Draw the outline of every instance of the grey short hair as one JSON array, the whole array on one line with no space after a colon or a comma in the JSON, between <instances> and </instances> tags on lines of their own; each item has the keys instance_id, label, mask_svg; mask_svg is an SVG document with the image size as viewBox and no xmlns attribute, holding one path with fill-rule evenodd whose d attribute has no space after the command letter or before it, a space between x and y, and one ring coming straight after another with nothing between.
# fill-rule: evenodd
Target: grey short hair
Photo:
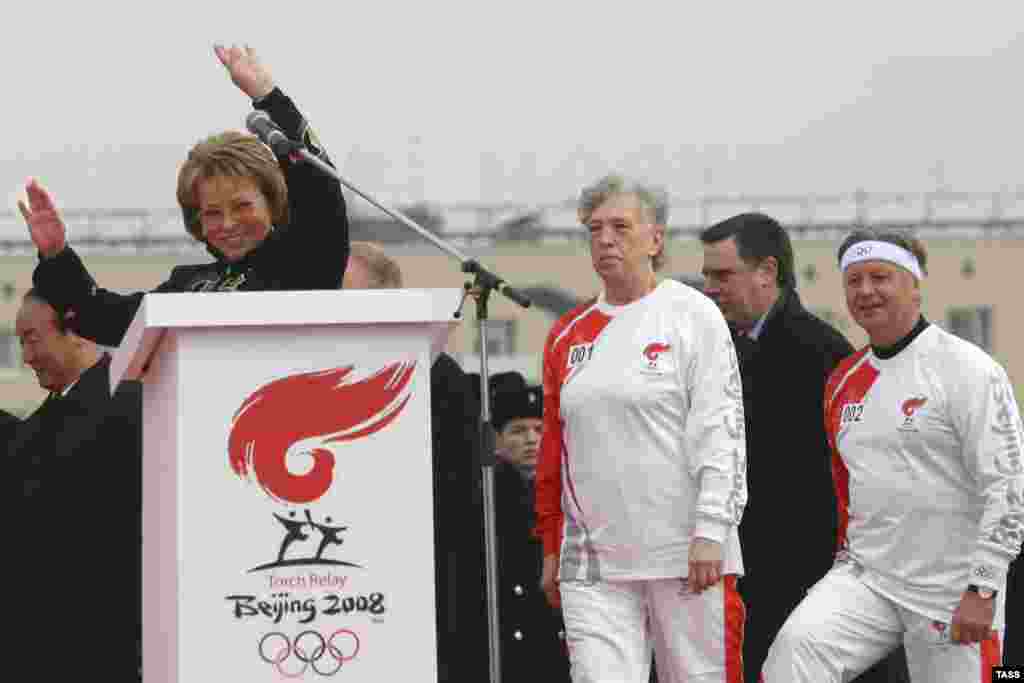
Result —
<instances>
[{"instance_id":1,"label":"grey short hair","mask_svg":"<svg viewBox=\"0 0 1024 683\"><path fill-rule=\"evenodd\" d=\"M668 193L664 188L618 174L610 174L581 190L577 210L577 217L581 224L587 224L594 211L611 197L622 195L631 195L636 197L642 209L652 220L654 224L667 227L669 202ZM664 243L662 250L652 258L653 269L657 271L665 264Z\"/></svg>"}]
</instances>

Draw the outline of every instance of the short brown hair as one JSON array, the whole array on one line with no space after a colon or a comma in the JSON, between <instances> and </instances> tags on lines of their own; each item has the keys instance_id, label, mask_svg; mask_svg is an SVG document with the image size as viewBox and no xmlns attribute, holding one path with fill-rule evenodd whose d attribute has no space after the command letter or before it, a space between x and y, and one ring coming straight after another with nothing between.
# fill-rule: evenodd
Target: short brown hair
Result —
<instances>
[{"instance_id":1,"label":"short brown hair","mask_svg":"<svg viewBox=\"0 0 1024 683\"><path fill-rule=\"evenodd\" d=\"M910 252L917 258L923 274L927 275L927 251L923 243L910 232L895 230L878 230L871 228L857 228L841 244L837 253L837 261L841 264L844 255L848 249L858 243L866 241L876 241L889 243L900 247Z\"/></svg>"},{"instance_id":2,"label":"short brown hair","mask_svg":"<svg viewBox=\"0 0 1024 683\"><path fill-rule=\"evenodd\" d=\"M703 244L713 244L730 239L734 240L739 257L750 267L755 267L769 257L775 258L777 265L776 283L779 287L795 289L797 284L795 274L794 256L791 241L786 230L773 218L762 213L751 212L736 215L712 225L701 232L698 237Z\"/></svg>"},{"instance_id":3,"label":"short brown hair","mask_svg":"<svg viewBox=\"0 0 1024 683\"><path fill-rule=\"evenodd\" d=\"M197 240L204 241L200 218L197 191L198 182L215 177L251 178L266 198L275 225L285 225L288 221L288 196L284 175L278 162L269 148L253 136L234 131L227 131L205 138L192 147L178 175L177 190L177 200L182 210L186 229Z\"/></svg>"},{"instance_id":4,"label":"short brown hair","mask_svg":"<svg viewBox=\"0 0 1024 683\"><path fill-rule=\"evenodd\" d=\"M370 242L356 241L350 244L350 259L358 259L365 267L373 281L372 289L395 289L402 288L402 274L398 263L380 247Z\"/></svg>"}]
</instances>

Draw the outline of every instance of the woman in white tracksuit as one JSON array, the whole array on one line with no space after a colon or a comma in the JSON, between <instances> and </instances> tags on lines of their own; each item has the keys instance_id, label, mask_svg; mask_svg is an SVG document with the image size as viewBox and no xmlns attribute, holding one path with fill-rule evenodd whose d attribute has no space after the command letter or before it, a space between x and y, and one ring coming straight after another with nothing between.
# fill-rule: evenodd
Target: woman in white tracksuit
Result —
<instances>
[{"instance_id":1,"label":"woman in white tracksuit","mask_svg":"<svg viewBox=\"0 0 1024 683\"><path fill-rule=\"evenodd\" d=\"M551 601L562 603L574 683L647 683L653 649L661 681L742 682L743 604L734 584L743 570L737 528L746 500L744 421L741 382L734 347L723 316L710 298L672 279L659 282L654 272L662 257L666 208L664 193L611 176L582 191L579 217L589 232L592 262L604 286L599 296L558 320L549 335L544 358L544 429L537 473L537 528L545 553L544 585Z\"/></svg>"}]
</instances>

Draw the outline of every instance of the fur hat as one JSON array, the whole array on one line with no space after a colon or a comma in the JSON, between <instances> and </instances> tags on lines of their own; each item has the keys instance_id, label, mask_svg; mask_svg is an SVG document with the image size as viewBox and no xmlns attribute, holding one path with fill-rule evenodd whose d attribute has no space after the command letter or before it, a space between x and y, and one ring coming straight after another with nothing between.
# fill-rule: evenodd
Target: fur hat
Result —
<instances>
[{"instance_id":1,"label":"fur hat","mask_svg":"<svg viewBox=\"0 0 1024 683\"><path fill-rule=\"evenodd\" d=\"M528 386L524 378L519 372L501 372L491 376L490 385L492 412L491 422L496 431L501 431L510 420L521 418L541 418L543 408L542 391L540 386Z\"/></svg>"},{"instance_id":2,"label":"fur hat","mask_svg":"<svg viewBox=\"0 0 1024 683\"><path fill-rule=\"evenodd\" d=\"M489 391L491 403L491 424L497 431L501 431L509 420L524 417L542 418L542 388L538 386L528 386L523 376L519 372L511 371L492 374L489 378ZM478 373L467 373L475 399L479 404L480 396L480 377Z\"/></svg>"}]
</instances>

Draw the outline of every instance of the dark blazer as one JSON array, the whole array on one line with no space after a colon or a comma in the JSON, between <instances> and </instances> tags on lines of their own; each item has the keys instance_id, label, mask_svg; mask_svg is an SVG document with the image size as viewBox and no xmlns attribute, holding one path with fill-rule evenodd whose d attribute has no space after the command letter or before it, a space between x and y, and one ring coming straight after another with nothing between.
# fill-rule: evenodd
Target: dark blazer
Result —
<instances>
[{"instance_id":1,"label":"dark blazer","mask_svg":"<svg viewBox=\"0 0 1024 683\"><path fill-rule=\"evenodd\" d=\"M50 397L18 427L8 449L10 519L20 522L12 527L6 556L9 574L20 589L8 596L14 604L14 648L39 667L40 679L77 678L90 670L89 658L105 650L106 680L137 680L139 510L140 506L141 407L139 385L126 385L111 398L109 386L109 357L105 356L82 375L64 398ZM60 656L54 656L51 645L37 636L52 629L54 623L77 623L76 636L63 644Z\"/></svg>"},{"instance_id":2,"label":"dark blazer","mask_svg":"<svg viewBox=\"0 0 1024 683\"><path fill-rule=\"evenodd\" d=\"M13 436L15 428L20 423L20 419L6 411L0 410L0 453L4 453L6 449L8 442Z\"/></svg>"},{"instance_id":3,"label":"dark blazer","mask_svg":"<svg viewBox=\"0 0 1024 683\"><path fill-rule=\"evenodd\" d=\"M451 357L441 353L431 368L431 403L432 407L435 568L439 683L460 683L464 681L487 681L489 677L488 632L484 587L485 580L481 483L478 435L479 405L467 376Z\"/></svg>"},{"instance_id":4,"label":"dark blazer","mask_svg":"<svg viewBox=\"0 0 1024 683\"><path fill-rule=\"evenodd\" d=\"M534 522L532 486L513 465L500 462L494 469L498 563L499 611L502 648L502 681L541 681L555 683L570 682L568 656L563 637L564 627L559 613L550 607L540 587L543 553L542 543L532 533Z\"/></svg>"},{"instance_id":5,"label":"dark blazer","mask_svg":"<svg viewBox=\"0 0 1024 683\"><path fill-rule=\"evenodd\" d=\"M800 602L806 590L825 574L832 564L836 543L836 507L823 414L823 392L829 372L854 349L838 331L806 310L795 291L785 292L769 314L756 343L744 337L735 338L742 376L747 437L748 501L739 529L745 574L739 585L748 610L744 652L747 681L756 680L771 642L791 610Z\"/></svg>"},{"instance_id":6,"label":"dark blazer","mask_svg":"<svg viewBox=\"0 0 1024 683\"><path fill-rule=\"evenodd\" d=\"M852 346L838 331L806 310L795 291L787 292L767 318L756 343L738 339L743 384L747 439L748 503L739 529L747 577L741 582L753 586L762 578L768 580L773 592L789 590L801 594L831 567L836 545L836 507L831 472L831 456L825 435L823 399L826 379L840 360L853 352ZM776 572L793 577L780 587ZM784 557L785 570L778 561ZM791 550L797 555L782 554Z\"/></svg>"},{"instance_id":7,"label":"dark blazer","mask_svg":"<svg viewBox=\"0 0 1024 683\"><path fill-rule=\"evenodd\" d=\"M266 240L240 261L228 264L212 251L217 260L213 263L176 267L155 292L218 291L232 289L243 291L336 289L341 285L349 251L349 234L346 207L340 183L307 163L281 160L288 190L289 220L287 225L276 226ZM117 346L131 322L145 292L125 295L99 288L74 250L67 246L59 255L40 261L33 274L33 284L56 309L72 308L76 312L75 331L82 336L108 346ZM290 138L304 141L309 149L330 164L325 153L317 148L308 124L291 100L276 87L257 107L266 111Z\"/></svg>"}]
</instances>

